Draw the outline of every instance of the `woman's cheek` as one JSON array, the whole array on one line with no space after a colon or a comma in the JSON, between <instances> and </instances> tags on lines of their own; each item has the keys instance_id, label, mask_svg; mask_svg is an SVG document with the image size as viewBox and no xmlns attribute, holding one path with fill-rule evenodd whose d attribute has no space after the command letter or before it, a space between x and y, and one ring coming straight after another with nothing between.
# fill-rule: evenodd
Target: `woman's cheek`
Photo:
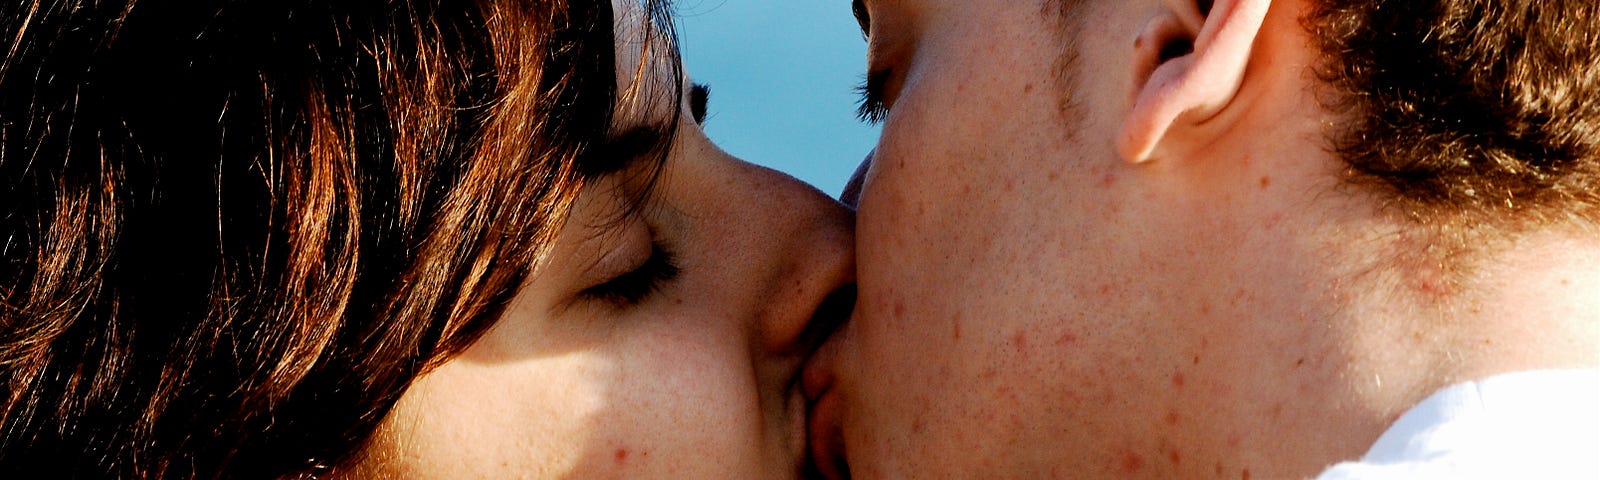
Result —
<instances>
[{"instance_id":1,"label":"woman's cheek","mask_svg":"<svg viewBox=\"0 0 1600 480\"><path fill-rule=\"evenodd\" d=\"M619 369L614 384L603 387L614 399L594 431L605 432L595 447L600 455L590 455L587 459L631 476L683 478L755 478L763 450L761 431L762 417L748 348L738 332L716 332L717 328L709 324L644 330L617 353Z\"/></svg>"},{"instance_id":2,"label":"woman's cheek","mask_svg":"<svg viewBox=\"0 0 1600 480\"><path fill-rule=\"evenodd\" d=\"M407 478L522 478L533 472L535 477L564 474L585 469L592 454L586 448L596 437L595 424L612 414L606 378L617 374L614 360L586 352L579 352L485 362L470 350L421 377L405 393L374 436L366 456L380 464L360 467Z\"/></svg>"}]
</instances>

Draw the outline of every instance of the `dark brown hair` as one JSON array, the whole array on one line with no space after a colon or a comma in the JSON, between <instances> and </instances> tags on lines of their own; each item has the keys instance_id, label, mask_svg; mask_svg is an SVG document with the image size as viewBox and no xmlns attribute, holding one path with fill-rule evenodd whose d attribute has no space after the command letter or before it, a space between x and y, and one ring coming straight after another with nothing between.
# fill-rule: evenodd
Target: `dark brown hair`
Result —
<instances>
[{"instance_id":1,"label":"dark brown hair","mask_svg":"<svg viewBox=\"0 0 1600 480\"><path fill-rule=\"evenodd\" d=\"M1554 222L1593 226L1600 203L1600 73L1600 4L1590 0L1319 0L1306 22L1326 61L1319 73L1332 88L1329 105L1348 115L1348 124L1334 133L1333 146L1349 165L1352 179L1383 189L1388 200L1415 220L1447 226L1464 222L1514 227Z\"/></svg>"},{"instance_id":2,"label":"dark brown hair","mask_svg":"<svg viewBox=\"0 0 1600 480\"><path fill-rule=\"evenodd\" d=\"M551 242L585 177L589 146L604 140L617 99L610 1L396 0L21 0L0 5L0 35L8 42L0 74L0 378L9 387L0 404L0 472L20 478L277 478L318 472L350 458L414 377L473 342L497 316Z\"/></svg>"}]
</instances>

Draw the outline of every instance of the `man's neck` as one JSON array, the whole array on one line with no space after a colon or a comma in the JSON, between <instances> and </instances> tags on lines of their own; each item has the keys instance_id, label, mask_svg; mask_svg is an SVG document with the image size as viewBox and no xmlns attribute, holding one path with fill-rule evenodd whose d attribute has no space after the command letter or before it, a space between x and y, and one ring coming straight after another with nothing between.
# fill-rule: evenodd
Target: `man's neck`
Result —
<instances>
[{"instance_id":1,"label":"man's neck","mask_svg":"<svg viewBox=\"0 0 1600 480\"><path fill-rule=\"evenodd\" d=\"M1464 263L1451 292L1427 292L1428 285L1413 285L1409 293L1402 287L1396 295L1411 294L1414 302L1436 301L1437 306L1418 305L1416 318L1397 318L1395 322L1433 333L1435 350L1426 353L1443 376L1436 383L1455 383L1513 371L1562 368L1591 368L1600 366L1600 236L1577 229L1548 229L1519 234L1491 250L1468 253L1472 258Z\"/></svg>"},{"instance_id":2,"label":"man's neck","mask_svg":"<svg viewBox=\"0 0 1600 480\"><path fill-rule=\"evenodd\" d=\"M1551 230L1524 233L1495 247L1464 254L1471 258L1413 262L1388 256L1373 259L1378 268L1358 279L1360 292L1339 322L1344 323L1342 349L1351 363L1345 373L1349 407L1375 415L1397 416L1433 393L1454 384L1517 371L1600 367L1600 236ZM1403 241L1396 248L1412 248Z\"/></svg>"}]
</instances>

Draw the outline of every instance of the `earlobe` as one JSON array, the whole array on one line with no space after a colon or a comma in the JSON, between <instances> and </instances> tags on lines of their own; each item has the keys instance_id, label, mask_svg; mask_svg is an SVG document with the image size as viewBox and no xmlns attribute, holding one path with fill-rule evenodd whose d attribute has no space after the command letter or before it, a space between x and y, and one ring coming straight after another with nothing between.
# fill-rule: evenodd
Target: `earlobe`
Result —
<instances>
[{"instance_id":1,"label":"earlobe","mask_svg":"<svg viewBox=\"0 0 1600 480\"><path fill-rule=\"evenodd\" d=\"M1185 128L1195 126L1213 117L1236 97L1271 0L1218 0L1214 2L1189 0L1170 0L1165 2L1163 11L1150 20L1134 44L1136 70L1132 77L1133 104L1118 136L1118 153L1126 161L1137 163L1150 160L1167 147L1181 145Z\"/></svg>"}]
</instances>

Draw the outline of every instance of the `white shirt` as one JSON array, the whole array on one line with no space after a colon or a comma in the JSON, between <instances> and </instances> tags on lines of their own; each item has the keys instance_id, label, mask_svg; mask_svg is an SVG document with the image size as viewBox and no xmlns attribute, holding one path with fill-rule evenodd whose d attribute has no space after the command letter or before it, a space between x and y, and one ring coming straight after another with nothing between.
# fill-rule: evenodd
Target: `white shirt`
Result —
<instances>
[{"instance_id":1,"label":"white shirt","mask_svg":"<svg viewBox=\"0 0 1600 480\"><path fill-rule=\"evenodd\" d=\"M1443 479L1600 479L1600 370L1554 370L1512 373L1460 384L1439 391L1405 413L1382 435L1360 461L1336 464L1319 475L1318 480Z\"/></svg>"}]
</instances>

